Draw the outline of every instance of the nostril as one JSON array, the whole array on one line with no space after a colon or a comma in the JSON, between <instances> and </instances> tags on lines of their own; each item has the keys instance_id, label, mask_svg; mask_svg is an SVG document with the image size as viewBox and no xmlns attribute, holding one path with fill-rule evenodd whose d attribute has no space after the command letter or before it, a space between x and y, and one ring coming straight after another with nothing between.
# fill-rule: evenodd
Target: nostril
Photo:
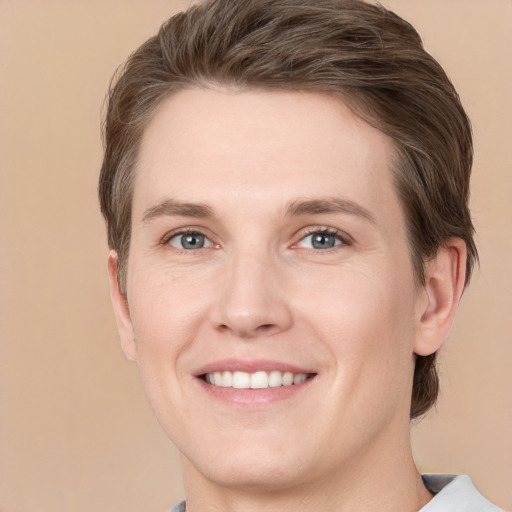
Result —
<instances>
[{"instance_id":1,"label":"nostril","mask_svg":"<svg viewBox=\"0 0 512 512\"><path fill-rule=\"evenodd\" d=\"M266 332L270 331L276 327L274 324L265 324L258 326L256 330L260 332Z\"/></svg>"}]
</instances>

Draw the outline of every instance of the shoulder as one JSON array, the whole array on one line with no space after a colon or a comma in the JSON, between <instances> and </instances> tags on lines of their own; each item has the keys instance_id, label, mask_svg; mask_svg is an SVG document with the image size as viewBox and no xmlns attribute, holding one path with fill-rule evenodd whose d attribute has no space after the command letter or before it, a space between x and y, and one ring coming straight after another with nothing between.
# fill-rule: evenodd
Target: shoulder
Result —
<instances>
[{"instance_id":1,"label":"shoulder","mask_svg":"<svg viewBox=\"0 0 512 512\"><path fill-rule=\"evenodd\" d=\"M500 508L494 505L478 492L468 475L444 475L438 474L436 475L423 475L422 477L426 487L436 496L419 512L504 512Z\"/></svg>"},{"instance_id":2,"label":"shoulder","mask_svg":"<svg viewBox=\"0 0 512 512\"><path fill-rule=\"evenodd\" d=\"M185 505L185 501L181 501L173 506L168 512L185 512L186 508Z\"/></svg>"}]
</instances>

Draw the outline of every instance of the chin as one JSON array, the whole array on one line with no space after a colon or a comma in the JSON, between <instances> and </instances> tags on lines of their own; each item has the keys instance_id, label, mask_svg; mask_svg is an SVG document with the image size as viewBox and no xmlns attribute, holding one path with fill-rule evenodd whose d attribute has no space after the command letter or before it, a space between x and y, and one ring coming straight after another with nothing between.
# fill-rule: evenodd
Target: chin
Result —
<instances>
[{"instance_id":1,"label":"chin","mask_svg":"<svg viewBox=\"0 0 512 512\"><path fill-rule=\"evenodd\" d=\"M224 462L219 464L210 465L202 471L204 477L220 486L232 489L236 489L242 491L274 492L297 485L298 474L282 464L272 464L267 461L258 461L253 459L249 461L234 461L229 459Z\"/></svg>"},{"instance_id":2,"label":"chin","mask_svg":"<svg viewBox=\"0 0 512 512\"><path fill-rule=\"evenodd\" d=\"M275 491L291 487L306 478L301 478L299 472L305 472L305 467L291 455L293 451L287 448L285 443L280 443L280 448L276 447L274 443L256 444L254 440L244 438L238 446L231 445L223 449L221 443L217 444L218 449L209 453L201 452L191 457L184 456L184 472L191 466L194 472L199 472L203 477L216 484L227 488L250 491Z\"/></svg>"}]
</instances>

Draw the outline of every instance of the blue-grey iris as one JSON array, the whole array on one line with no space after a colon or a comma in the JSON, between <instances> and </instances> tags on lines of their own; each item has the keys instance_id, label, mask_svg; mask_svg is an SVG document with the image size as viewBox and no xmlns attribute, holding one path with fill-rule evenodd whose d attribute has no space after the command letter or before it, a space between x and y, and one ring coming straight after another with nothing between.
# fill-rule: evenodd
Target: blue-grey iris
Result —
<instances>
[{"instance_id":1,"label":"blue-grey iris","mask_svg":"<svg viewBox=\"0 0 512 512\"><path fill-rule=\"evenodd\" d=\"M184 249L196 249L203 248L205 244L205 236L201 234L195 233L197 234L185 234L181 236L181 244Z\"/></svg>"},{"instance_id":2,"label":"blue-grey iris","mask_svg":"<svg viewBox=\"0 0 512 512\"><path fill-rule=\"evenodd\" d=\"M316 233L312 235L312 244L313 248L318 249L322 249L331 248L335 246L336 240L335 236L330 234L322 233Z\"/></svg>"}]
</instances>

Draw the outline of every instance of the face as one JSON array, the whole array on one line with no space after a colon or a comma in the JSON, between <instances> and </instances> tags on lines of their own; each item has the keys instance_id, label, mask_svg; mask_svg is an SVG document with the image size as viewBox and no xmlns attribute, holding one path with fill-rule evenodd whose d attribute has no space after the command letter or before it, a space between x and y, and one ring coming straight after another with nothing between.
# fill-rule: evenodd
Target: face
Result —
<instances>
[{"instance_id":1,"label":"face","mask_svg":"<svg viewBox=\"0 0 512 512\"><path fill-rule=\"evenodd\" d=\"M134 189L131 244L128 265L127 304L113 292L120 334L126 354L138 364L147 396L162 426L183 454L185 471L218 484L233 486L290 486L342 474L361 462L384 459L406 442L415 350L426 296L415 282L407 241L404 216L392 183L392 145L388 138L355 116L339 99L314 93L190 89L171 96L162 104L146 130L139 157ZM115 259L112 255L111 274L115 289Z\"/></svg>"}]
</instances>

